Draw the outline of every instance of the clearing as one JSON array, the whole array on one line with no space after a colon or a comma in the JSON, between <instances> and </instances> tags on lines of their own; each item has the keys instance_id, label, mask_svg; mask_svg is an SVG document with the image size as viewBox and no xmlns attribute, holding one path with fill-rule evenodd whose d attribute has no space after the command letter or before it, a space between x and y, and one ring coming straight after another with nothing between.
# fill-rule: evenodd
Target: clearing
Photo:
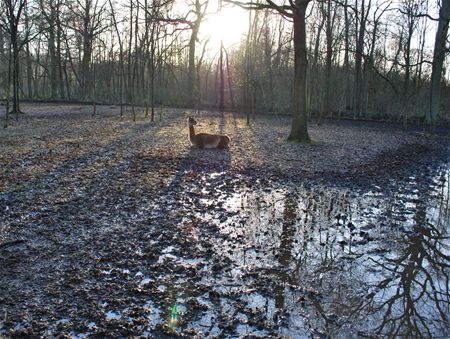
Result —
<instances>
[{"instance_id":1,"label":"clearing","mask_svg":"<svg viewBox=\"0 0 450 339\"><path fill-rule=\"evenodd\" d=\"M118 106L100 106L93 117L89 106L72 105L27 104L22 107L28 114L0 133L0 336L91 337L117 336L172 337L349 337L381 335L444 336L449 330L449 167L449 133L431 135L418 128L406 131L393 124L328 120L322 126L310 125L310 134L316 143L307 145L285 142L291 120L285 116L261 115L247 127L245 116L236 113L200 112L196 131L228 134L231 138L230 150L205 150L190 148L186 121L189 111L170 109L158 110L154 124L141 116L133 123L129 112L120 119Z\"/></svg>"}]
</instances>

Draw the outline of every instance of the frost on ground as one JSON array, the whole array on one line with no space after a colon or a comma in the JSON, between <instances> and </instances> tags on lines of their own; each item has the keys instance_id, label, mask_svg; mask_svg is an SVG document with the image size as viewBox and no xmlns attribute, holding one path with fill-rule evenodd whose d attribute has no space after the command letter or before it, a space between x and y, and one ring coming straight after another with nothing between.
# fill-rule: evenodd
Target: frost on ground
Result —
<instances>
[{"instance_id":1,"label":"frost on ground","mask_svg":"<svg viewBox=\"0 0 450 339\"><path fill-rule=\"evenodd\" d=\"M329 121L320 126L310 125L311 145L286 142L290 119L284 116L259 116L247 127L245 116L236 113L200 112L196 131L228 134L232 139L229 150L202 150L190 147L186 121L189 111L168 109L158 111L153 123L140 112L133 123L129 111L120 119L118 107L100 106L93 117L89 106L25 105L26 114L0 134L0 336L83 336L290 337L344 337L372 335L436 336L449 331L448 251L449 201L448 136L428 134L419 129L405 131L392 124Z\"/></svg>"}]
</instances>

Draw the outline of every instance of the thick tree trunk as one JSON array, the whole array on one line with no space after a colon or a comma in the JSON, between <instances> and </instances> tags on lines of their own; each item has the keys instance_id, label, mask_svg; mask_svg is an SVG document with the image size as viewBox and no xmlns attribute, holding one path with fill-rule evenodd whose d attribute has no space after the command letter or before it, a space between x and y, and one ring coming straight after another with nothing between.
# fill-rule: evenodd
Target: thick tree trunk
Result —
<instances>
[{"instance_id":1,"label":"thick tree trunk","mask_svg":"<svg viewBox=\"0 0 450 339\"><path fill-rule=\"evenodd\" d=\"M432 70L431 82L430 101L430 111L427 120L430 123L435 123L439 113L439 111L442 71L446 52L446 39L449 26L450 12L450 0L443 0L439 14L439 19L438 28L436 34Z\"/></svg>"},{"instance_id":2,"label":"thick tree trunk","mask_svg":"<svg viewBox=\"0 0 450 339\"><path fill-rule=\"evenodd\" d=\"M294 14L294 53L295 65L293 103L293 117L290 134L287 140L305 142L310 142L310 138L308 134L307 125L306 89L307 54L306 43L306 29L305 18L308 2L304 2L298 6L298 7Z\"/></svg>"}]
</instances>

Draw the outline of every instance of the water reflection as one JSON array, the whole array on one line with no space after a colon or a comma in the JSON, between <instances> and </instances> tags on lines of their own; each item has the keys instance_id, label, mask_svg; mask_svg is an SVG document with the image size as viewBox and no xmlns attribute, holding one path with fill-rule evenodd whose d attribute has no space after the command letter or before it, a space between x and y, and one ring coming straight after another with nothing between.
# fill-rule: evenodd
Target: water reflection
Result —
<instances>
[{"instance_id":1,"label":"water reflection","mask_svg":"<svg viewBox=\"0 0 450 339\"><path fill-rule=\"evenodd\" d=\"M404 243L396 248L396 255L392 258L386 257L383 261L371 259L377 266L381 267L384 277L378 284L370 296L372 314L382 314L382 320L375 329L377 334L386 333L392 336L400 335L410 337L431 336L435 333L444 332L449 329L449 279L448 270L450 262L450 257L444 253L448 252L448 237L438 227L443 225L441 218L437 227L430 223L427 217L427 210L422 201L418 200L412 231L403 238Z\"/></svg>"},{"instance_id":2,"label":"water reflection","mask_svg":"<svg viewBox=\"0 0 450 339\"><path fill-rule=\"evenodd\" d=\"M228 241L217 246L217 251L222 251L229 245L234 250L223 252L238 266L260 277L254 284L269 286L266 304L275 306L270 315L267 311L264 320L267 327L274 326L279 334L297 336L308 328L313 334L336 337L363 336L390 336L418 337L445 336L449 330L449 252L449 171L445 168L434 177L411 177L402 182L391 182L391 194L380 188L367 193L357 193L342 189L310 188L305 187L256 191L235 195L226 205L227 210L240 213L218 226L228 237Z\"/></svg>"},{"instance_id":3,"label":"water reflection","mask_svg":"<svg viewBox=\"0 0 450 339\"><path fill-rule=\"evenodd\" d=\"M371 259L374 264L374 268L379 269L379 280L368 298L370 302L367 312L379 320L378 324L374 329L377 334L387 334L391 336L422 337L429 337L448 334L449 328L449 283L448 270L450 261L449 252L448 230L449 224L449 194L448 187L449 170L444 170L439 174L427 185L422 184L414 177L407 181L405 187L401 187L397 196L397 210L391 226L395 226L395 231L386 234L393 236L388 242L391 252L387 255Z\"/></svg>"}]
</instances>

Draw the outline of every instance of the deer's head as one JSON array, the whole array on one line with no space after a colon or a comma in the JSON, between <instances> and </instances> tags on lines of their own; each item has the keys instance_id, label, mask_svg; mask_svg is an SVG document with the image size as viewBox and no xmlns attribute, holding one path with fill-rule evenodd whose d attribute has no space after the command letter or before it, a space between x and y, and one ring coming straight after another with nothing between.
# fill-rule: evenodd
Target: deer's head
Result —
<instances>
[{"instance_id":1,"label":"deer's head","mask_svg":"<svg viewBox=\"0 0 450 339\"><path fill-rule=\"evenodd\" d=\"M193 126L197 124L197 122L194 118L190 117L188 119L188 124L189 126Z\"/></svg>"}]
</instances>

